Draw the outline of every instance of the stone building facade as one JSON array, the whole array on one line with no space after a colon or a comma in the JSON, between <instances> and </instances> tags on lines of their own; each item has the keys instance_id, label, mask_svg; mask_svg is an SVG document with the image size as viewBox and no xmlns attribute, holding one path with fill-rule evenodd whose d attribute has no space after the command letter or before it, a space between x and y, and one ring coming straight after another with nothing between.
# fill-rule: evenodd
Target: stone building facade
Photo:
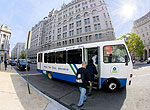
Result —
<instances>
[{"instance_id":1,"label":"stone building facade","mask_svg":"<svg viewBox=\"0 0 150 110\"><path fill-rule=\"evenodd\" d=\"M104 1L105 0L73 0L68 4L63 4L60 10L54 10L54 9L50 12L49 13L48 17L45 18L33 27L31 31L32 31L31 40L30 55L27 56L31 57L36 58L36 56L37 52L50 49L80 44L85 43L94 42L105 41L114 40L115 38L114 30L112 24L110 16L106 5Z\"/></svg>"},{"instance_id":2,"label":"stone building facade","mask_svg":"<svg viewBox=\"0 0 150 110\"><path fill-rule=\"evenodd\" d=\"M144 59L145 61L149 56L150 58L150 12L147 13L147 14L140 18L134 21L134 26L133 24L132 32L137 33L139 35L145 46L146 52L145 50Z\"/></svg>"},{"instance_id":3,"label":"stone building facade","mask_svg":"<svg viewBox=\"0 0 150 110\"><path fill-rule=\"evenodd\" d=\"M0 60L3 61L9 57L9 49L10 47L9 40L11 36L11 30L9 26L5 25L0 25Z\"/></svg>"},{"instance_id":4,"label":"stone building facade","mask_svg":"<svg viewBox=\"0 0 150 110\"><path fill-rule=\"evenodd\" d=\"M21 51L25 49L25 43L20 43L22 42L18 43L17 43L13 49L11 53L11 58L14 59L19 59Z\"/></svg>"}]
</instances>

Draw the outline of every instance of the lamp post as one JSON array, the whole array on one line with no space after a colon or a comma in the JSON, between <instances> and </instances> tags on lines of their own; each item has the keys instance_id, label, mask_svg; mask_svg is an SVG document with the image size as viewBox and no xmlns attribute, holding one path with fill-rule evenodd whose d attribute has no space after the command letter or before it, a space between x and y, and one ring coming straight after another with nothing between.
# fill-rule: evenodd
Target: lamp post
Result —
<instances>
[{"instance_id":1,"label":"lamp post","mask_svg":"<svg viewBox=\"0 0 150 110\"><path fill-rule=\"evenodd\" d=\"M28 45L29 43L30 31L27 36L27 40L26 49L25 53L26 51L26 72L27 84L29 95L30 93L29 80L28 69L27 65L28 65L27 57L28 53L28 47L29 49Z\"/></svg>"}]
</instances>

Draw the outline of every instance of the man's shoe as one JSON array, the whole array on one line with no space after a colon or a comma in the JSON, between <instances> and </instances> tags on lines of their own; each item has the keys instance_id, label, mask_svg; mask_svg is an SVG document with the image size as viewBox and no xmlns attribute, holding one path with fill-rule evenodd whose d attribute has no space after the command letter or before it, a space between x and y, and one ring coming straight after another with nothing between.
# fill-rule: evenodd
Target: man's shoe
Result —
<instances>
[{"instance_id":1,"label":"man's shoe","mask_svg":"<svg viewBox=\"0 0 150 110\"><path fill-rule=\"evenodd\" d=\"M83 104L79 106L77 107L81 107L85 104L83 103Z\"/></svg>"}]
</instances>

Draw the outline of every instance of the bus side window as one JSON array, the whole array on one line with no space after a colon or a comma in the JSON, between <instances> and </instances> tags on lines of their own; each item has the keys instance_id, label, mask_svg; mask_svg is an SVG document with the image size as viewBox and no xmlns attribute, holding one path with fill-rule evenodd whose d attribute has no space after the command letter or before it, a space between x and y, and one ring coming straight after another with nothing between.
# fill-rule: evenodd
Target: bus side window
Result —
<instances>
[{"instance_id":1,"label":"bus side window","mask_svg":"<svg viewBox=\"0 0 150 110\"><path fill-rule=\"evenodd\" d=\"M56 63L61 63L65 64L66 62L66 51L62 51L60 52L56 52Z\"/></svg>"},{"instance_id":2,"label":"bus side window","mask_svg":"<svg viewBox=\"0 0 150 110\"><path fill-rule=\"evenodd\" d=\"M55 52L51 53L48 53L48 57L47 55L48 59L47 58L48 62L49 63L55 63Z\"/></svg>"},{"instance_id":3,"label":"bus side window","mask_svg":"<svg viewBox=\"0 0 150 110\"><path fill-rule=\"evenodd\" d=\"M38 62L42 62L42 53L39 53L38 56Z\"/></svg>"},{"instance_id":4,"label":"bus side window","mask_svg":"<svg viewBox=\"0 0 150 110\"><path fill-rule=\"evenodd\" d=\"M44 63L47 63L47 55L49 54L45 53L44 56Z\"/></svg>"},{"instance_id":5,"label":"bus side window","mask_svg":"<svg viewBox=\"0 0 150 110\"><path fill-rule=\"evenodd\" d=\"M81 64L82 62L82 50L81 49L77 49L75 50L68 50L68 64Z\"/></svg>"}]
</instances>

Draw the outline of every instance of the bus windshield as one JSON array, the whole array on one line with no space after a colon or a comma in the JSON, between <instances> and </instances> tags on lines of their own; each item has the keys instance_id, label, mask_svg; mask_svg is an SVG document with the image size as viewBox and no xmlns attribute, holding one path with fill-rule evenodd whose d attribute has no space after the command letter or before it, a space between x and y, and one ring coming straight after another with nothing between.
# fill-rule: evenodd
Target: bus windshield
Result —
<instances>
[{"instance_id":1,"label":"bus windshield","mask_svg":"<svg viewBox=\"0 0 150 110\"><path fill-rule=\"evenodd\" d=\"M126 49L124 45L115 45L111 46L105 46L104 49L104 63L125 63L125 56L127 55L128 60L129 62L129 57Z\"/></svg>"}]
</instances>

